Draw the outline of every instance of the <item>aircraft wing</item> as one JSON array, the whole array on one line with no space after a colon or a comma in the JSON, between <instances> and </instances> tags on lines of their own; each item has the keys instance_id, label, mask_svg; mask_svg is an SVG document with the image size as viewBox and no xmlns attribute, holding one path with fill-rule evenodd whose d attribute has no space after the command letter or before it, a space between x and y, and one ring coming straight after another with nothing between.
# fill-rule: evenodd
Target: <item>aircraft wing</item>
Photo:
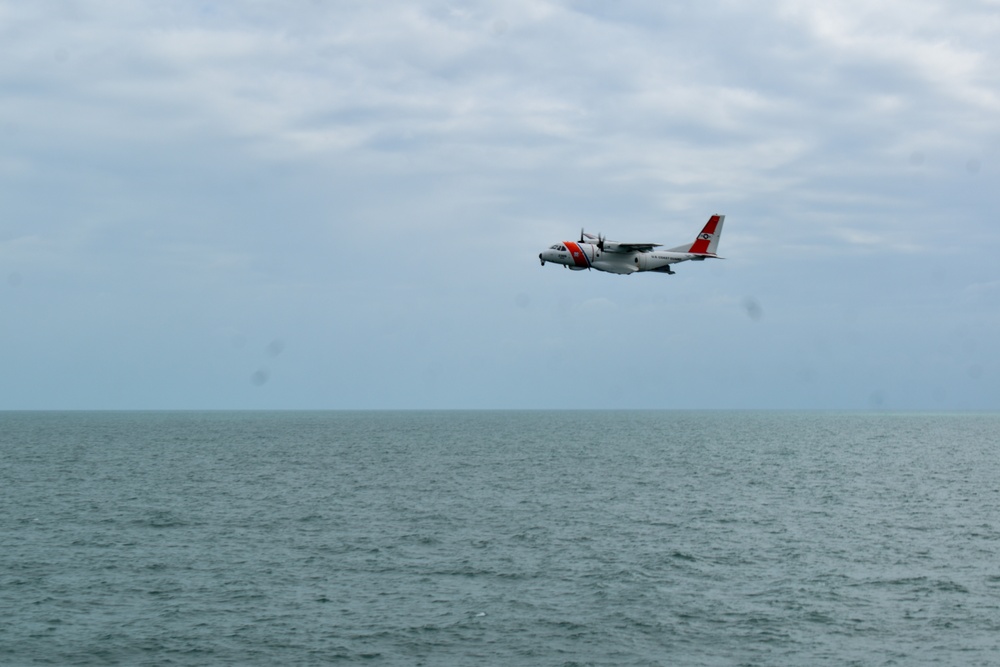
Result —
<instances>
[{"instance_id":1,"label":"aircraft wing","mask_svg":"<svg viewBox=\"0 0 1000 667\"><path fill-rule=\"evenodd\" d=\"M609 251L616 252L647 252L656 247L661 247L663 244L647 243L629 243L615 242L615 246L614 249L608 248Z\"/></svg>"}]
</instances>

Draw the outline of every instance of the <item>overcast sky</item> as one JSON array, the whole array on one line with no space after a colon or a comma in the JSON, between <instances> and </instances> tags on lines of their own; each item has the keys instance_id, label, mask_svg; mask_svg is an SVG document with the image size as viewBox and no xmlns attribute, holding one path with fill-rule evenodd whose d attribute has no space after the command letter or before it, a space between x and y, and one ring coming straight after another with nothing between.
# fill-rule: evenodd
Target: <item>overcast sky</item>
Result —
<instances>
[{"instance_id":1,"label":"overcast sky","mask_svg":"<svg viewBox=\"0 0 1000 667\"><path fill-rule=\"evenodd\" d=\"M995 0L611 2L559 0L488 2L3 0L0 14L0 409L655 408L1000 409L1000 2ZM677 245L691 240L713 212L728 215L718 251L726 260L679 264L673 276L646 273L626 276L539 266L538 251L587 229L617 240Z\"/></svg>"}]
</instances>

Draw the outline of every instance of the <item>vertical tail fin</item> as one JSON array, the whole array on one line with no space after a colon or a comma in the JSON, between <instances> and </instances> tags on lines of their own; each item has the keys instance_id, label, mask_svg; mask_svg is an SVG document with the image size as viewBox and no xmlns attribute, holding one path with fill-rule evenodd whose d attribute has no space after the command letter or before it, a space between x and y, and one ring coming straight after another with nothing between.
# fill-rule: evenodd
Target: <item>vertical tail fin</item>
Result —
<instances>
[{"instance_id":1,"label":"vertical tail fin","mask_svg":"<svg viewBox=\"0 0 1000 667\"><path fill-rule=\"evenodd\" d=\"M686 252L713 256L715 255L719 240L722 231L725 215L712 215L694 242Z\"/></svg>"}]
</instances>

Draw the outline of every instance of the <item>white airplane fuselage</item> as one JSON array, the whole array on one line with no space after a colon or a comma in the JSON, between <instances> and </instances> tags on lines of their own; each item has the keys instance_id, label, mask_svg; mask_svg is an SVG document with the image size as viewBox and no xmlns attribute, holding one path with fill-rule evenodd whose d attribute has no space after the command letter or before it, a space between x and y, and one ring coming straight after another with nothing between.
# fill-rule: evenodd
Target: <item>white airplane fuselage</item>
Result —
<instances>
[{"instance_id":1,"label":"white airplane fuselage","mask_svg":"<svg viewBox=\"0 0 1000 667\"><path fill-rule=\"evenodd\" d=\"M611 241L581 232L581 241L566 241L555 244L539 253L541 264L552 262L573 270L593 269L618 274L629 274L647 271L672 274L671 265L688 260L700 261L709 258L719 258L715 252L725 219L725 215L713 215L692 243L668 249L660 249L660 244L648 243L623 243ZM597 242L590 242L596 238Z\"/></svg>"},{"instance_id":2,"label":"white airplane fuselage","mask_svg":"<svg viewBox=\"0 0 1000 667\"><path fill-rule=\"evenodd\" d=\"M561 264L572 270L594 269L619 274L628 274L644 271L652 271L671 274L670 265L687 260L704 260L704 256L685 252L663 251L604 252L595 244L567 241L542 251L539 256L541 261Z\"/></svg>"}]
</instances>

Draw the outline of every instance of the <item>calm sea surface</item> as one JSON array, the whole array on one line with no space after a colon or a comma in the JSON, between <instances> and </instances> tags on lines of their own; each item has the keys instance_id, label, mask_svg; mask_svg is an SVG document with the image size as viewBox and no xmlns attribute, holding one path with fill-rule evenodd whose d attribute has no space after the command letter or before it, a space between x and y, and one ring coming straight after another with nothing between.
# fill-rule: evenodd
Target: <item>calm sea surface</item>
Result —
<instances>
[{"instance_id":1,"label":"calm sea surface","mask_svg":"<svg viewBox=\"0 0 1000 667\"><path fill-rule=\"evenodd\" d=\"M323 665L981 665L1000 665L1000 415L687 412L549 412L0 413L0 665Z\"/></svg>"}]
</instances>

